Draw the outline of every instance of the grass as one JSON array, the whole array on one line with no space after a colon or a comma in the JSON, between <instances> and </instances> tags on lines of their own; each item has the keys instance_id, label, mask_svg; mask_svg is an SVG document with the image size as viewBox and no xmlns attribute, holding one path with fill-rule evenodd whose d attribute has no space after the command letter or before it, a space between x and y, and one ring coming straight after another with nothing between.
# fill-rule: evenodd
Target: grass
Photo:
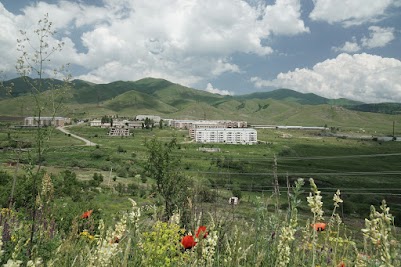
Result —
<instances>
[{"instance_id":1,"label":"grass","mask_svg":"<svg viewBox=\"0 0 401 267\"><path fill-rule=\"evenodd\" d=\"M380 143L372 141L321 136L319 131L289 131L262 129L258 131L258 139L263 142L259 145L249 146L216 144L204 145L188 142L187 131L173 129L133 130L133 136L125 138L107 136L108 129L82 126L69 127L70 131L98 144L98 147L82 147L81 142L56 131L50 140L49 147L45 155L45 167L60 169L68 168L75 171L80 179L87 180L96 172L102 172L105 177L116 176L117 182L112 181L113 187L120 183L129 184L135 175L143 175L143 165L147 156L146 140L153 138L167 141L176 136L180 147L175 156L181 157L183 169L188 176L206 181L213 189L230 190L237 184L242 191L257 194L272 191L273 169L273 157L277 157L277 168L281 189L286 191L287 178L292 183L299 177L314 177L317 185L325 190L327 199L337 189L341 189L348 203L344 210L347 215L358 214L362 217L367 216L369 204L379 204L384 197L392 207L395 214L401 214L401 206L397 204L401 201L399 196L401 189L398 177L401 170L399 169L400 155L384 156L381 155L401 153L401 142L386 142ZM7 131L25 141L31 141L35 130L11 128L0 133L0 142L7 142ZM0 157L3 162L16 159L16 153L11 151L0 153ZM220 152L210 153L198 151L199 146L220 148ZM123 153L118 152L119 147L123 148ZM396 216L396 224L400 223L398 216ZM26 157L25 151L22 158Z\"/></svg>"}]
</instances>

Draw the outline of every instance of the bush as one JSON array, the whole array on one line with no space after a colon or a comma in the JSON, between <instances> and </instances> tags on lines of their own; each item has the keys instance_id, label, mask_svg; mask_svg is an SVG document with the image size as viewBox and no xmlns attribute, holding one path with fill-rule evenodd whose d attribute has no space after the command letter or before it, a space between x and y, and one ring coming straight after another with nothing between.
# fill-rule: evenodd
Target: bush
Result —
<instances>
[{"instance_id":1,"label":"bush","mask_svg":"<svg viewBox=\"0 0 401 267\"><path fill-rule=\"evenodd\" d=\"M99 149L95 149L95 150L91 152L90 157L97 160L103 158L105 155L103 151Z\"/></svg>"}]
</instances>

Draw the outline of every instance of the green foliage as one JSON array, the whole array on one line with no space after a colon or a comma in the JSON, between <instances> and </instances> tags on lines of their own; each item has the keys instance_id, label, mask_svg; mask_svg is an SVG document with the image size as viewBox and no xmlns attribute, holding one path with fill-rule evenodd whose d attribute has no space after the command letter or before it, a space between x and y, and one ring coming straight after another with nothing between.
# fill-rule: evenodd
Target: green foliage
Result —
<instances>
[{"instance_id":1,"label":"green foliage","mask_svg":"<svg viewBox=\"0 0 401 267\"><path fill-rule=\"evenodd\" d=\"M125 153L128 151L125 149L120 145L117 147L117 152L120 153Z\"/></svg>"},{"instance_id":2,"label":"green foliage","mask_svg":"<svg viewBox=\"0 0 401 267\"><path fill-rule=\"evenodd\" d=\"M242 193L240 185L237 183L236 182L233 186L232 191L233 196L238 197L238 199L241 199L242 197Z\"/></svg>"},{"instance_id":3,"label":"green foliage","mask_svg":"<svg viewBox=\"0 0 401 267\"><path fill-rule=\"evenodd\" d=\"M184 203L186 203L186 195L187 179L181 170L180 157L172 152L177 149L177 144L175 138L168 143L165 143L154 138L148 142L146 144L149 154L145 168L147 174L155 180L159 194L164 198L165 206L165 218L168 220L175 210L181 208L185 207Z\"/></svg>"},{"instance_id":4,"label":"green foliage","mask_svg":"<svg viewBox=\"0 0 401 267\"><path fill-rule=\"evenodd\" d=\"M104 152L99 148L96 148L96 149L92 151L90 155L92 159L98 160L101 159L106 156Z\"/></svg>"},{"instance_id":5,"label":"green foliage","mask_svg":"<svg viewBox=\"0 0 401 267\"><path fill-rule=\"evenodd\" d=\"M188 256L181 252L181 245L179 242L180 238L185 232L181 229L175 224L170 224L162 222L157 222L152 228L151 232L144 232L141 244L140 244L143 249L142 266L147 266L151 267L156 266L178 266L184 263L184 259Z\"/></svg>"},{"instance_id":6,"label":"green foliage","mask_svg":"<svg viewBox=\"0 0 401 267\"><path fill-rule=\"evenodd\" d=\"M104 178L102 174L100 173L94 173L93 176L93 180L91 181L91 185L95 187L98 187L104 180Z\"/></svg>"}]
</instances>

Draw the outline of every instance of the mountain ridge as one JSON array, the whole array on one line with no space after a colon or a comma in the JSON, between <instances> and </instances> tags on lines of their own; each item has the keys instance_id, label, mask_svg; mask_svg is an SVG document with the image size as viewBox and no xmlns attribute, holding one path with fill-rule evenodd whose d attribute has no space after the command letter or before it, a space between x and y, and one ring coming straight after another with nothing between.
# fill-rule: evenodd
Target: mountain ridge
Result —
<instances>
[{"instance_id":1,"label":"mountain ridge","mask_svg":"<svg viewBox=\"0 0 401 267\"><path fill-rule=\"evenodd\" d=\"M225 96L183 86L163 79L146 78L135 81L117 81L106 84L96 84L80 80L73 80L68 95L64 102L64 109L59 115L81 118L93 118L108 115L131 116L135 114L143 114L152 113L167 117L182 119L186 118L211 119L238 119L245 120L255 123L279 123L316 125L339 124L345 123L344 117L351 123L371 121L381 123L383 119L380 113L395 114L401 114L401 103L373 105L346 99L330 99L311 93L302 93L289 89L284 88L266 92L256 92L248 94L235 96ZM29 102L30 92L24 87L15 88L18 94L6 96L0 95L0 115L23 116L31 116L35 114L35 109ZM15 79L7 83L21 84L21 80ZM376 115L369 115L371 107L375 107ZM62 81L44 80L50 84L54 82L58 84ZM43 92L40 97L45 98L47 93Z\"/></svg>"}]
</instances>

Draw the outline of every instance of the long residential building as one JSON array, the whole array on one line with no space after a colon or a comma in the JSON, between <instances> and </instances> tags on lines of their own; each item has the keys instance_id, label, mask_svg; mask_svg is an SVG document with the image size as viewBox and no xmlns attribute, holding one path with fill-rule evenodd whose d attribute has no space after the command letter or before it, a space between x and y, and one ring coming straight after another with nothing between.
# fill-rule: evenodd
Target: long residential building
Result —
<instances>
[{"instance_id":1,"label":"long residential building","mask_svg":"<svg viewBox=\"0 0 401 267\"><path fill-rule=\"evenodd\" d=\"M57 126L55 127L63 126L66 124L72 123L70 118L60 117L26 117L24 120L24 126L35 127L37 127L39 125L40 127L47 126Z\"/></svg>"},{"instance_id":2,"label":"long residential building","mask_svg":"<svg viewBox=\"0 0 401 267\"><path fill-rule=\"evenodd\" d=\"M188 129L196 127L213 128L247 128L247 122L245 121L241 121L221 120L172 120L171 123L171 127L177 128L180 129Z\"/></svg>"},{"instance_id":3,"label":"long residential building","mask_svg":"<svg viewBox=\"0 0 401 267\"><path fill-rule=\"evenodd\" d=\"M216 143L239 144L249 144L249 145L257 143L257 132L255 129L247 128L195 128L195 141L198 143Z\"/></svg>"}]
</instances>

